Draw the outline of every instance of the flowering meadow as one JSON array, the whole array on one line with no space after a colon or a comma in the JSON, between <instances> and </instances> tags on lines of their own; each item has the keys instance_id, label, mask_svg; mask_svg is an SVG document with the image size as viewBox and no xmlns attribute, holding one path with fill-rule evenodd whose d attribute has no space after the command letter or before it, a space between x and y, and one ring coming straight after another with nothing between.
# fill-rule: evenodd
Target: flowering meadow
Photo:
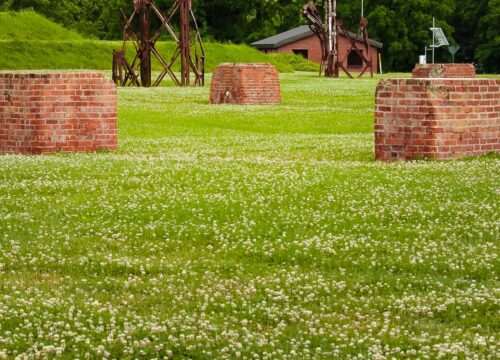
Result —
<instances>
[{"instance_id":1,"label":"flowering meadow","mask_svg":"<svg viewBox=\"0 0 500 360\"><path fill-rule=\"evenodd\" d=\"M181 89L172 87L119 90L119 123L120 151L34 156L0 155L0 359L328 359L500 359L500 155L450 161L419 161L387 164L375 162L373 139L374 92L377 80L319 79L312 72L282 75L283 104L274 106L213 106L208 103L209 88Z\"/></svg>"}]
</instances>

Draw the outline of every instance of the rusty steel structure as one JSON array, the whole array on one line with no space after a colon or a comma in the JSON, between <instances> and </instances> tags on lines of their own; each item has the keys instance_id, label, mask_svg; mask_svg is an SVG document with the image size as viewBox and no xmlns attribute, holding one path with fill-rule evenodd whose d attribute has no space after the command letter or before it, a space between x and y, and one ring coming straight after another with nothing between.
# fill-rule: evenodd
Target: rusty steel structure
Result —
<instances>
[{"instance_id":1,"label":"rusty steel structure","mask_svg":"<svg viewBox=\"0 0 500 360\"><path fill-rule=\"evenodd\" d=\"M176 0L165 16L152 0L133 0L134 10L131 16L127 17L124 11L120 9L121 16L124 22L123 31L123 42L121 50L113 52L113 79L118 86L154 87L159 85L167 74L177 86L204 86L205 68L205 53L199 29L191 5L191 0ZM156 48L156 43L166 30L177 45L168 63L162 56ZM153 82L151 62L153 56L161 65L162 69L157 77ZM127 45L130 41L133 45L136 53L131 63L127 59ZM152 35L152 17L153 13L158 18L161 24L160 28ZM173 24L173 18L178 12L180 22L178 33ZM180 79L172 70L180 57ZM139 32L134 31L134 25L138 22ZM191 71L195 76L192 82L190 77ZM191 24L195 25L192 33Z\"/></svg>"},{"instance_id":2,"label":"rusty steel structure","mask_svg":"<svg viewBox=\"0 0 500 360\"><path fill-rule=\"evenodd\" d=\"M310 1L303 6L303 14L310 22L309 26L311 30L318 38L321 44L322 56L320 67L320 76L324 73L326 77L338 77L338 67L336 66L338 63L338 40L336 32L337 28L335 21L337 17L333 15L336 10L336 1L329 0L325 2L325 21L323 21L314 1Z\"/></svg>"},{"instance_id":3,"label":"rusty steel structure","mask_svg":"<svg viewBox=\"0 0 500 360\"><path fill-rule=\"evenodd\" d=\"M337 0L326 0L324 5L325 11L325 17L323 21L314 1L310 1L303 6L303 14L310 22L310 29L318 38L321 44L322 58L320 68L320 76L324 74L327 77L339 77L341 68L350 78L354 78L345 65L344 65L351 52L356 52L362 61L362 66L358 77L362 77L369 69L373 78L373 62L371 58L370 44L367 31L368 21L364 16L363 5L362 6L362 15L355 39L344 27L342 21L337 18ZM338 50L339 42L339 35L343 34L349 42L350 46L344 58L340 59ZM363 43L364 50L358 46L358 40Z\"/></svg>"}]
</instances>

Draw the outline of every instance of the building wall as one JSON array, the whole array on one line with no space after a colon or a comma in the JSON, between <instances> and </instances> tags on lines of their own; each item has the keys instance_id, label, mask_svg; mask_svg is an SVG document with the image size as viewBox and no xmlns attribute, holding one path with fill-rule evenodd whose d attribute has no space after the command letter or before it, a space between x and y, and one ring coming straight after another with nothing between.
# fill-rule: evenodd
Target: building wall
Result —
<instances>
[{"instance_id":1,"label":"building wall","mask_svg":"<svg viewBox=\"0 0 500 360\"><path fill-rule=\"evenodd\" d=\"M308 50L308 59L317 63L321 63L321 45L319 39L314 35L283 46L278 49L281 52L293 53L293 50ZM347 68L347 54L350 47L350 41L345 37L340 35L338 44L339 54L339 59L342 60L345 58L344 64ZM372 60L373 73L377 73L378 65L378 49L372 46L370 48ZM364 45L362 42L358 42L358 47L364 50ZM357 71L357 68L350 68L349 71Z\"/></svg>"},{"instance_id":2,"label":"building wall","mask_svg":"<svg viewBox=\"0 0 500 360\"><path fill-rule=\"evenodd\" d=\"M321 51L321 47L319 39L315 36L311 36L288 44L283 46L278 49L281 52L293 53L293 49L304 49L308 50L308 59L317 63L321 63L321 58L322 54Z\"/></svg>"}]
</instances>

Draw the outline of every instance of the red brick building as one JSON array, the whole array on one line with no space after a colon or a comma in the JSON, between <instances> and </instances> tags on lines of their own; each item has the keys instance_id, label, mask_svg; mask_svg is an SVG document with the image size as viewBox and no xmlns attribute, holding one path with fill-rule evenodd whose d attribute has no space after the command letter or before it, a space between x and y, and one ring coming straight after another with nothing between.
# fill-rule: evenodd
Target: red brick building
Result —
<instances>
[{"instance_id":1,"label":"red brick building","mask_svg":"<svg viewBox=\"0 0 500 360\"><path fill-rule=\"evenodd\" d=\"M280 52L294 53L302 56L307 59L321 64L321 46L319 40L310 29L308 25L303 25L296 28L250 44L265 53ZM339 59L343 59L348 55L344 65L348 67L349 71L358 71L362 66L362 61L357 52L352 52L348 54L350 47L350 43L346 36L342 34L339 37L339 42L338 46L339 52ZM371 54L373 70L376 74L378 67L378 54L384 44L373 40L369 40L371 47ZM357 39L358 47L364 51L364 43ZM356 34L349 33L352 38L356 39Z\"/></svg>"}]
</instances>

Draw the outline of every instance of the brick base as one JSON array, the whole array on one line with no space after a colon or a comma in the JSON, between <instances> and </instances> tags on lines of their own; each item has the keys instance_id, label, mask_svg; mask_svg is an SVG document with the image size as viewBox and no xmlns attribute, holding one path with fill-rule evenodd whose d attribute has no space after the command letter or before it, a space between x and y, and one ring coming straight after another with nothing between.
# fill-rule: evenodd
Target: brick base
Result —
<instances>
[{"instance_id":1,"label":"brick base","mask_svg":"<svg viewBox=\"0 0 500 360\"><path fill-rule=\"evenodd\" d=\"M384 79L378 84L376 98L375 129L375 141L376 159L384 161L405 160L423 158L432 158L443 159L482 155L495 151L500 151L500 79Z\"/></svg>"},{"instance_id":2,"label":"brick base","mask_svg":"<svg viewBox=\"0 0 500 360\"><path fill-rule=\"evenodd\" d=\"M471 64L417 64L412 72L413 78L475 78L476 74L475 67Z\"/></svg>"},{"instance_id":3,"label":"brick base","mask_svg":"<svg viewBox=\"0 0 500 360\"><path fill-rule=\"evenodd\" d=\"M272 64L235 64L222 64L217 67L212 76L210 99L212 104L276 104L281 102L279 74Z\"/></svg>"},{"instance_id":4,"label":"brick base","mask_svg":"<svg viewBox=\"0 0 500 360\"><path fill-rule=\"evenodd\" d=\"M0 73L0 153L31 153L89 151L104 149L113 150L117 149L117 91L114 83L101 74L88 72L70 73L5 73Z\"/></svg>"}]
</instances>

